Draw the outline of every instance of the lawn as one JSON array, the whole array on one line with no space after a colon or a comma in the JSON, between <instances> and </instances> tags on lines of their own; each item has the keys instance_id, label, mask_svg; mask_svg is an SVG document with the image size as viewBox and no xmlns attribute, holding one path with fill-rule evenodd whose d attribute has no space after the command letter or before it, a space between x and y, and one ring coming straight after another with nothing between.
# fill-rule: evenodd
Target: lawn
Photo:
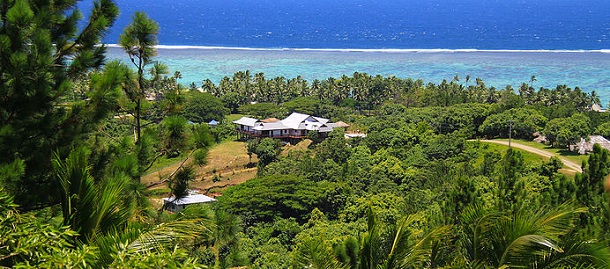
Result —
<instances>
[{"instance_id":1,"label":"lawn","mask_svg":"<svg viewBox=\"0 0 610 269\"><path fill-rule=\"evenodd\" d=\"M225 121L227 122L231 122L235 121L239 119L244 116L241 114L230 114L225 117Z\"/></svg>"},{"instance_id":2,"label":"lawn","mask_svg":"<svg viewBox=\"0 0 610 269\"><path fill-rule=\"evenodd\" d=\"M520 152L524 160L524 163L528 164L537 163L541 163L546 161L549 159L544 157L524 150L514 148L516 149L513 150ZM507 146L496 144L488 143L487 146L491 149L500 151L505 152L508 148Z\"/></svg>"},{"instance_id":3,"label":"lawn","mask_svg":"<svg viewBox=\"0 0 610 269\"><path fill-rule=\"evenodd\" d=\"M532 141L522 140L513 139L512 141L539 149L547 151L556 154L573 162L577 164L581 164L583 160L587 160L589 155L581 155L577 153L571 152L565 149L554 148L544 144ZM496 139L503 141L508 141L508 139Z\"/></svg>"}]
</instances>

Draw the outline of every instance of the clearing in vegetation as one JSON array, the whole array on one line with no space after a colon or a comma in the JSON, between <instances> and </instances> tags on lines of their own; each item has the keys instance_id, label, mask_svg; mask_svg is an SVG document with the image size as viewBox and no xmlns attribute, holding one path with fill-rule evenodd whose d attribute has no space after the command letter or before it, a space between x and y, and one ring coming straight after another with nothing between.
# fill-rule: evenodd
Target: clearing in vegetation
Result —
<instances>
[{"instance_id":1,"label":"clearing in vegetation","mask_svg":"<svg viewBox=\"0 0 610 269\"><path fill-rule=\"evenodd\" d=\"M253 153L251 162L246 150L246 143L237 141L224 141L213 146L208 153L208 163L202 167L195 166L195 180L190 184L192 188L198 189L205 193L212 189L216 190L242 183L256 176L257 171L256 164L258 160ZM178 168L182 161L178 161L174 163L166 166L146 175L142 179L142 183L154 189L166 187L166 184L159 184L154 186L150 186L161 181ZM190 159L187 164L191 163Z\"/></svg>"}]
</instances>

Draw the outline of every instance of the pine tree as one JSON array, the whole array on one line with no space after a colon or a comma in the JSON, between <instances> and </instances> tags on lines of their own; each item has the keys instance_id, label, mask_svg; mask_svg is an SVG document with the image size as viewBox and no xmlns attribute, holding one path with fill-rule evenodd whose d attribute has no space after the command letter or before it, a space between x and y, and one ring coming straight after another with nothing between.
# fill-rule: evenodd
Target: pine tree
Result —
<instances>
[{"instance_id":1,"label":"pine tree","mask_svg":"<svg viewBox=\"0 0 610 269\"><path fill-rule=\"evenodd\" d=\"M120 37L120 44L128 54L132 63L134 64L137 70L137 84L125 88L126 93L131 102L135 104L133 115L135 119L135 142L138 146L141 140L142 128L142 114L143 104L146 100L148 92L148 82L144 76L144 72L147 65L151 63L152 57L156 55L157 35L159 28L156 22L151 19L143 12L135 12L132 23L126 27Z\"/></svg>"},{"instance_id":2,"label":"pine tree","mask_svg":"<svg viewBox=\"0 0 610 269\"><path fill-rule=\"evenodd\" d=\"M584 227L588 236L602 237L606 239L610 238L610 234L603 227L610 225L610 199L607 193L604 192L604 177L610 173L610 151L602 148L599 144L595 144L592 152L587 161L583 161L583 173L576 175L575 180L577 192L577 198L579 203L587 207L589 212L586 214L581 215L580 222L581 227Z\"/></svg>"},{"instance_id":3,"label":"pine tree","mask_svg":"<svg viewBox=\"0 0 610 269\"><path fill-rule=\"evenodd\" d=\"M97 70L105 63L105 46L97 46L119 13L116 5L110 0L96 1L90 16L81 30L77 27L82 16L76 5L76 0L53 1L49 0L36 1L30 0L1 0L0 5L0 183L15 196L15 201L27 209L52 202L53 179L51 171L51 155L54 150L65 156L71 147L101 119L112 109L114 102L109 100L115 97L115 83L109 81L101 87L94 87L85 99L70 101L66 96L72 96L71 80L85 72Z\"/></svg>"}]
</instances>

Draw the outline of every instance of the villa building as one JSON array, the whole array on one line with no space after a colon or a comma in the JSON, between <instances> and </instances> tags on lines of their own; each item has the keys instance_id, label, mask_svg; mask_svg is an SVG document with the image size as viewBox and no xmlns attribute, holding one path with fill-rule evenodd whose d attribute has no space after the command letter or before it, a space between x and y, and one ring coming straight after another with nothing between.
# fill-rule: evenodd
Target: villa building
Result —
<instances>
[{"instance_id":1,"label":"villa building","mask_svg":"<svg viewBox=\"0 0 610 269\"><path fill-rule=\"evenodd\" d=\"M594 144L598 144L603 148L609 150L610 150L610 141L603 137L604 136L596 135L592 135L588 137L588 141L582 138L580 142L575 144L576 145L570 145L570 150L574 152L577 152L582 155L593 151L593 146Z\"/></svg>"},{"instance_id":2,"label":"villa building","mask_svg":"<svg viewBox=\"0 0 610 269\"><path fill-rule=\"evenodd\" d=\"M289 139L299 139L306 138L308 133L311 131L317 131L321 138L327 137L330 132L335 128L345 128L344 125L333 123L328 119L313 116L294 112L286 118L282 120L272 119L260 120L253 118L243 117L233 122L237 125L236 130L238 133L238 138L264 138L268 137L272 138Z\"/></svg>"}]
</instances>

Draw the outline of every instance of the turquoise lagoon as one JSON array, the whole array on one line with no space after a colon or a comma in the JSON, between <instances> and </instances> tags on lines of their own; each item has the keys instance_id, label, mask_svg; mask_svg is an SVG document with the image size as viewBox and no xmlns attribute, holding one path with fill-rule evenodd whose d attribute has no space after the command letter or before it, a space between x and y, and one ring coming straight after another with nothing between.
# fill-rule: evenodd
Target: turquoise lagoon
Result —
<instances>
[{"instance_id":1,"label":"turquoise lagoon","mask_svg":"<svg viewBox=\"0 0 610 269\"><path fill-rule=\"evenodd\" d=\"M445 79L450 81L456 74L464 84L465 78L469 74L472 84L477 77L483 80L487 85L502 88L511 85L516 88L523 82L529 83L532 76L536 76L535 87L553 88L559 85L567 85L572 88L579 87L586 92L596 91L605 107L610 100L610 51L599 50L585 51L553 50L549 51L531 50L440 50L427 49L423 50L399 49L382 50L368 49L272 49L178 46L159 46L157 60L168 65L172 71L180 71L183 78L179 81L186 86L194 83L199 87L204 79L209 79L217 83L225 76L232 76L235 72L249 70L252 74L263 72L269 79L280 75L290 79L299 75L311 82L315 79L337 78L345 74L349 76L355 72L404 78L422 79L426 82L438 83ZM109 47L109 58L113 59L130 60L119 47Z\"/></svg>"}]
</instances>

